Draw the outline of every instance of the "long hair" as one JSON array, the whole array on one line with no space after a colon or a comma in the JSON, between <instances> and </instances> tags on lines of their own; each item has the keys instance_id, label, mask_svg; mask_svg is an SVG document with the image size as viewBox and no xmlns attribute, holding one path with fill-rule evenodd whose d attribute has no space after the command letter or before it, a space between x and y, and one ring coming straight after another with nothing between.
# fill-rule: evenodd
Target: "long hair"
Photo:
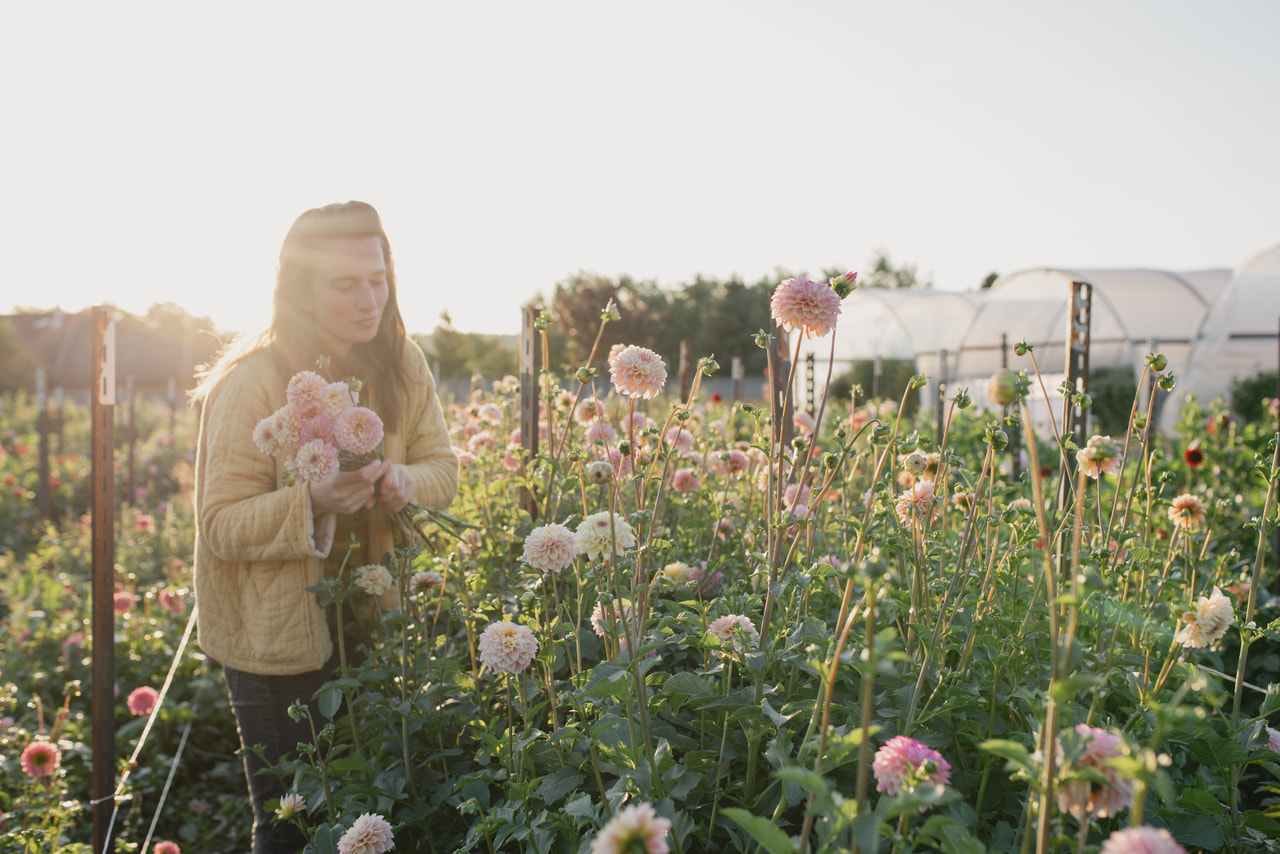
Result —
<instances>
[{"instance_id":1,"label":"long hair","mask_svg":"<svg viewBox=\"0 0 1280 854\"><path fill-rule=\"evenodd\" d=\"M283 241L278 263L271 325L265 332L237 340L222 351L212 364L201 371L201 380L191 397L200 401L231 368L250 355L265 350L271 353L286 376L315 366L307 361L321 354L317 327L311 309L310 287L317 269L316 241L332 238L377 236L381 242L386 268L388 295L377 333L371 342L355 345L349 357L334 367L355 374L374 389L380 417L391 428L400 422L401 406L408 383L404 354L407 332L398 304L396 279L391 248L377 211L366 202L350 201L308 210L296 219Z\"/></svg>"}]
</instances>

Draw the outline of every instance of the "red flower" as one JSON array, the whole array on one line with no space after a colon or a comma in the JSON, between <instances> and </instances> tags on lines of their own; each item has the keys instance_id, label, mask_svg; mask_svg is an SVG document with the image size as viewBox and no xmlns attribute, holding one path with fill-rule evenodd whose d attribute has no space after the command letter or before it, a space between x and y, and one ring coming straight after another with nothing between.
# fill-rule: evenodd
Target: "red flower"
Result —
<instances>
[{"instance_id":1,"label":"red flower","mask_svg":"<svg viewBox=\"0 0 1280 854\"><path fill-rule=\"evenodd\" d=\"M1184 459L1189 467L1195 468L1202 464L1204 460L1204 455L1197 444L1193 443L1184 450Z\"/></svg>"},{"instance_id":2,"label":"red flower","mask_svg":"<svg viewBox=\"0 0 1280 854\"><path fill-rule=\"evenodd\" d=\"M710 397L710 401L713 403L720 403L723 399L721 394L718 392L713 392Z\"/></svg>"}]
</instances>

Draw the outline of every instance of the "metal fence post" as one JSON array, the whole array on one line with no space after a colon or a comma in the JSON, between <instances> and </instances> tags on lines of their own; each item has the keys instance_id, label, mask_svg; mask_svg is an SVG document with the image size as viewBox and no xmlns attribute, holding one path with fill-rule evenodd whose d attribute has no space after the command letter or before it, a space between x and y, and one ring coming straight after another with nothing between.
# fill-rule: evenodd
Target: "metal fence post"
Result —
<instances>
[{"instance_id":1,"label":"metal fence post","mask_svg":"<svg viewBox=\"0 0 1280 854\"><path fill-rule=\"evenodd\" d=\"M115 552L114 504L115 498L114 433L116 328L111 308L97 306L93 311L91 421L92 617L92 789L94 852L108 850L108 829L113 810L116 759L115 755L114 578Z\"/></svg>"},{"instance_id":2,"label":"metal fence post","mask_svg":"<svg viewBox=\"0 0 1280 854\"><path fill-rule=\"evenodd\" d=\"M539 310L527 306L523 309L520 339L520 414L521 444L529 460L533 460L539 452L539 393L537 355L538 349L536 345L538 331L535 326ZM538 516L537 499L526 486L521 486L519 492L520 507L536 520ZM554 450L554 436L548 435L548 443Z\"/></svg>"}]
</instances>

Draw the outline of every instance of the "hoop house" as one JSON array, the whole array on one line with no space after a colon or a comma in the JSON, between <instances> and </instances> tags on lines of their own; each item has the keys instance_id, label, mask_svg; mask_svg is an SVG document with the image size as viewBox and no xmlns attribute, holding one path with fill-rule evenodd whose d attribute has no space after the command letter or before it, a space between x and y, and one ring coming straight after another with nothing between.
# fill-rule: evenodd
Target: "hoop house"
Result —
<instances>
[{"instance_id":1,"label":"hoop house","mask_svg":"<svg viewBox=\"0 0 1280 854\"><path fill-rule=\"evenodd\" d=\"M801 344L800 359L812 352L815 365L815 394L820 397L826 380L828 364L832 363L832 376L836 377L848 370L858 361L873 361L877 370L884 360L914 361L916 373L928 374L931 383L921 392L923 401L936 391L943 352L954 352L959 345L960 336L980 304L982 294L928 289L896 289L863 288L854 292L844 300L840 320L835 333L834 358L831 335L818 339L805 339ZM801 407L808 403L806 384L798 381L796 398ZM902 388L878 389L880 396L895 398L902 394Z\"/></svg>"},{"instance_id":2,"label":"hoop house","mask_svg":"<svg viewBox=\"0 0 1280 854\"><path fill-rule=\"evenodd\" d=\"M1166 354L1174 365L1184 364L1212 299L1224 288L1229 276L1227 269L1180 273L1143 269L1119 270L1076 270L1055 268L1020 271L997 279L964 333L951 374L956 378L971 381L987 377L1002 366L1002 340L1011 346L1022 339L1033 345L1036 359L1053 398L1065 365L1066 322L1072 280L1092 284L1089 369L1129 367L1139 377L1146 354L1155 348ZM1030 359L1007 354L1011 369L1031 369ZM977 383L973 389L976 401L987 403L985 386Z\"/></svg>"},{"instance_id":3,"label":"hoop house","mask_svg":"<svg viewBox=\"0 0 1280 854\"><path fill-rule=\"evenodd\" d=\"M1185 366L1179 373L1179 388L1164 405L1163 423L1172 424L1187 394L1195 394L1202 403L1229 393L1232 382L1277 369L1277 337L1280 324L1280 245L1275 245L1243 263L1234 273L1211 305Z\"/></svg>"}]
</instances>

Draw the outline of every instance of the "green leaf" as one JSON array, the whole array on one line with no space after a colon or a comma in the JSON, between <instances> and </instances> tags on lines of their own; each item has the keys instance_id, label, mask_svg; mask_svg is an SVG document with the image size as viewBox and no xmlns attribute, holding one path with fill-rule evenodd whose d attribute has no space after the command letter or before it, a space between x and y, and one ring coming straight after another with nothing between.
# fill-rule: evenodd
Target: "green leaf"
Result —
<instances>
[{"instance_id":1,"label":"green leaf","mask_svg":"<svg viewBox=\"0 0 1280 854\"><path fill-rule=\"evenodd\" d=\"M334 686L326 686L319 691L317 702L319 710L324 717L330 720L334 719L342 703L343 697L341 688Z\"/></svg>"},{"instance_id":2,"label":"green leaf","mask_svg":"<svg viewBox=\"0 0 1280 854\"><path fill-rule=\"evenodd\" d=\"M1259 712L1260 717L1268 717L1276 711L1280 711L1280 683L1272 683L1267 689L1265 697L1261 705Z\"/></svg>"},{"instance_id":3,"label":"green leaf","mask_svg":"<svg viewBox=\"0 0 1280 854\"><path fill-rule=\"evenodd\" d=\"M592 819L596 816L596 808L590 796L586 794L582 795L565 804L564 811L566 815L579 818Z\"/></svg>"},{"instance_id":4,"label":"green leaf","mask_svg":"<svg viewBox=\"0 0 1280 854\"><path fill-rule=\"evenodd\" d=\"M337 854L338 851L337 844L339 834L335 833L334 828L327 824L322 824L316 828L312 838L312 843L317 854Z\"/></svg>"},{"instance_id":5,"label":"green leaf","mask_svg":"<svg viewBox=\"0 0 1280 854\"><path fill-rule=\"evenodd\" d=\"M714 693L714 689L709 681L693 673L686 671L682 671L665 680L662 685L663 693L675 697L687 697Z\"/></svg>"},{"instance_id":6,"label":"green leaf","mask_svg":"<svg viewBox=\"0 0 1280 854\"><path fill-rule=\"evenodd\" d=\"M1054 683L1050 689L1050 694L1060 702L1065 703L1087 690L1099 687L1103 684L1102 678L1093 673L1076 673Z\"/></svg>"},{"instance_id":7,"label":"green leaf","mask_svg":"<svg viewBox=\"0 0 1280 854\"><path fill-rule=\"evenodd\" d=\"M1178 812L1169 823L1170 831L1177 841L1189 850L1217 851L1222 847L1225 836L1221 823L1213 817L1201 814L1193 815Z\"/></svg>"},{"instance_id":8,"label":"green leaf","mask_svg":"<svg viewBox=\"0 0 1280 854\"><path fill-rule=\"evenodd\" d=\"M585 778L573 768L567 766L561 768L554 773L544 778L537 790L537 795L549 805L553 805L581 785Z\"/></svg>"},{"instance_id":9,"label":"green leaf","mask_svg":"<svg viewBox=\"0 0 1280 854\"><path fill-rule=\"evenodd\" d=\"M1007 759L1010 763L1024 770L1031 771L1031 762L1029 753L1023 745L1014 741L997 739L983 742L980 746L982 750Z\"/></svg>"},{"instance_id":10,"label":"green leaf","mask_svg":"<svg viewBox=\"0 0 1280 854\"><path fill-rule=\"evenodd\" d=\"M744 809L738 808L726 808L723 813L739 824L770 854L795 854L796 849L785 832L770 820L755 815Z\"/></svg>"},{"instance_id":11,"label":"green leaf","mask_svg":"<svg viewBox=\"0 0 1280 854\"><path fill-rule=\"evenodd\" d=\"M1179 800L1180 805L1192 808L1194 811L1216 815L1223 815L1225 810L1222 803L1205 789L1191 788L1182 791Z\"/></svg>"}]
</instances>

